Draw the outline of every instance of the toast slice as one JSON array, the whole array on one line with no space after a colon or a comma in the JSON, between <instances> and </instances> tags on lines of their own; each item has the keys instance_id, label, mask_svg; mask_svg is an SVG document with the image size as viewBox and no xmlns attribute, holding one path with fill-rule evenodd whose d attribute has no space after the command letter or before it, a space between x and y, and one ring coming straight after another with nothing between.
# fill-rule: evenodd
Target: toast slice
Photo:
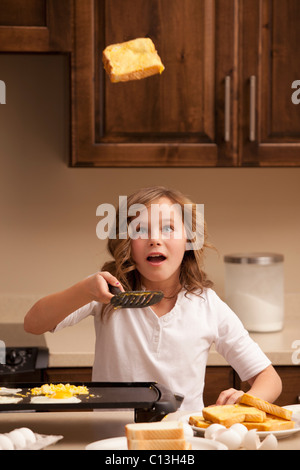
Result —
<instances>
[{"instance_id":1,"label":"toast slice","mask_svg":"<svg viewBox=\"0 0 300 470\"><path fill-rule=\"evenodd\" d=\"M224 425L225 427L229 427L236 423L241 423L245 421L254 422L263 422L266 417L266 413L253 407L240 405L241 404L236 404L232 405L227 405L213 406L207 407L202 410L203 416L205 420Z\"/></svg>"},{"instance_id":2,"label":"toast slice","mask_svg":"<svg viewBox=\"0 0 300 470\"><path fill-rule=\"evenodd\" d=\"M264 411L264 412L289 421L292 419L292 411L270 403L259 398L253 396L245 392L240 399L239 402L240 403L256 407L258 409Z\"/></svg>"},{"instance_id":3,"label":"toast slice","mask_svg":"<svg viewBox=\"0 0 300 470\"><path fill-rule=\"evenodd\" d=\"M189 424L193 426L201 428L205 428L209 427L212 423L211 421L207 421L203 416L190 416L189 419Z\"/></svg>"},{"instance_id":4,"label":"toast slice","mask_svg":"<svg viewBox=\"0 0 300 470\"><path fill-rule=\"evenodd\" d=\"M282 430L293 429L295 425L295 422L280 418L275 417L272 415L267 415L266 419L263 423L243 422L243 423L247 428L248 430L255 429L258 431L278 431Z\"/></svg>"},{"instance_id":5,"label":"toast slice","mask_svg":"<svg viewBox=\"0 0 300 470\"><path fill-rule=\"evenodd\" d=\"M164 439L136 440L128 439L127 442L128 446L128 450L185 450L189 449L190 444L184 439Z\"/></svg>"},{"instance_id":6,"label":"toast slice","mask_svg":"<svg viewBox=\"0 0 300 470\"><path fill-rule=\"evenodd\" d=\"M164 67L152 41L150 38L138 38L126 42L114 44L107 46L103 52L102 57L104 67L109 76L112 83L123 82L133 80L139 80L163 72Z\"/></svg>"}]
</instances>

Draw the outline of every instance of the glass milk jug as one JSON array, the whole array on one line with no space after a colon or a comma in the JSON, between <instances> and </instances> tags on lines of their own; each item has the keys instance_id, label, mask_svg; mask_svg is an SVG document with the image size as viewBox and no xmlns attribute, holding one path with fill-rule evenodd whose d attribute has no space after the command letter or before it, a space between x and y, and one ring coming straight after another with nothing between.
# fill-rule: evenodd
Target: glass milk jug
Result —
<instances>
[{"instance_id":1,"label":"glass milk jug","mask_svg":"<svg viewBox=\"0 0 300 470\"><path fill-rule=\"evenodd\" d=\"M244 326L248 331L255 332L269 332L278 331L283 328L284 314L284 281L283 264L284 258L282 254L262 253L238 253L240 254L227 255L224 257L225 267L225 299L230 308L234 311L241 320Z\"/></svg>"}]
</instances>

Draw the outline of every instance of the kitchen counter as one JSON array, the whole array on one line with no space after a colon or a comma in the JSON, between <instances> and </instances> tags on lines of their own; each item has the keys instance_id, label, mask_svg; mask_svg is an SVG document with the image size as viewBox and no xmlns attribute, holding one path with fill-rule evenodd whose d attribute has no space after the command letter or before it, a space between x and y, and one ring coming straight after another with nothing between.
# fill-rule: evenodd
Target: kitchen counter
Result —
<instances>
[{"instance_id":1,"label":"kitchen counter","mask_svg":"<svg viewBox=\"0 0 300 470\"><path fill-rule=\"evenodd\" d=\"M44 338L50 352L49 367L88 367L92 366L94 357L94 345L95 337L93 319L87 318L79 324L55 333L45 333ZM250 333L250 335L259 345L274 365L294 365L293 356L297 351L292 346L295 341L299 340L298 350L300 350L300 313L286 316L284 327L282 331L270 333ZM208 357L208 365L214 366L227 365L227 363L223 357L215 351L214 347L212 347ZM300 360L300 351L299 353L299 362Z\"/></svg>"},{"instance_id":2,"label":"kitchen counter","mask_svg":"<svg viewBox=\"0 0 300 470\"><path fill-rule=\"evenodd\" d=\"M41 413L37 412L29 413L0 413L0 433L8 432L16 428L24 427L28 427L37 433L51 435L64 435L63 439L52 445L47 448L49 450L84 450L87 444L106 438L124 436L125 431L124 426L128 423L133 422L133 412L129 411L96 411L78 412L48 412ZM300 450L300 434L296 433L291 436L278 441L278 450ZM183 412L178 412L168 415L167 419L177 419Z\"/></svg>"},{"instance_id":3,"label":"kitchen counter","mask_svg":"<svg viewBox=\"0 0 300 470\"><path fill-rule=\"evenodd\" d=\"M23 318L14 318L11 312L1 319L0 326L0 339L6 343L6 346L44 346L48 347L50 353L49 362L49 367L92 367L94 358L94 349L95 337L93 317L88 317L78 324L54 333L48 332L39 336L29 334L24 332L23 325ZM274 365L295 365L295 357L300 363L300 296L291 294L286 296L286 310L284 326L282 331L270 333L250 333L251 337L256 341ZM212 347L208 357L208 365L214 366L227 365L226 361ZM15 323L10 323L13 317ZM298 339L299 345L294 344Z\"/></svg>"}]
</instances>

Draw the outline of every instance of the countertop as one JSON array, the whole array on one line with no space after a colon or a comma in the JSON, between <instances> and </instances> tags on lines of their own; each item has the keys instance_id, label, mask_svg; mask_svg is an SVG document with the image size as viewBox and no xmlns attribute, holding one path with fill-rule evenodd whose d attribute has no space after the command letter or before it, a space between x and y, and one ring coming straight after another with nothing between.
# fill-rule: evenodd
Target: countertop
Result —
<instances>
[{"instance_id":1,"label":"countertop","mask_svg":"<svg viewBox=\"0 0 300 470\"><path fill-rule=\"evenodd\" d=\"M56 444L49 446L47 450L84 450L87 445L99 440L114 437L124 436L125 432L125 424L133 422L133 412L129 411L85 411L78 412L46 412L42 413L38 412L28 413L0 413L0 433L4 433L20 427L28 427L34 432L39 434L54 435L62 435L63 439L59 440ZM278 440L278 450L300 450L300 434L296 433L288 437ZM178 419L180 412L168 415L167 419Z\"/></svg>"},{"instance_id":2,"label":"countertop","mask_svg":"<svg viewBox=\"0 0 300 470\"><path fill-rule=\"evenodd\" d=\"M39 336L29 334L24 332L23 324L20 320L15 318L13 324L11 321L12 315L0 318L0 340L4 341L7 346L44 346L48 347L50 353L49 362L49 367L92 367L94 358L94 352L95 336L93 318L89 317L85 319L78 324L54 333L48 332ZM250 333L250 335L259 345L274 365L296 365L300 363L300 295L289 295L286 300L286 309L284 327L282 331L266 333ZM208 365L226 365L227 363L222 356L217 353L212 346L208 359Z\"/></svg>"}]
</instances>

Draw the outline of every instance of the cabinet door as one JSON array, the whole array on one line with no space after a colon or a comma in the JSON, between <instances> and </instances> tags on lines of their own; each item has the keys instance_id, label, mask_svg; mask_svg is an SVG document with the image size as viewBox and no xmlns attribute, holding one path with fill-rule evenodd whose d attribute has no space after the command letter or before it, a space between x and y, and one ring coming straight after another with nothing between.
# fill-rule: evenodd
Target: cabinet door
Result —
<instances>
[{"instance_id":1,"label":"cabinet door","mask_svg":"<svg viewBox=\"0 0 300 470\"><path fill-rule=\"evenodd\" d=\"M92 368L50 368L45 371L45 381L49 383L52 382L91 382L92 378Z\"/></svg>"},{"instance_id":2,"label":"cabinet door","mask_svg":"<svg viewBox=\"0 0 300 470\"><path fill-rule=\"evenodd\" d=\"M241 0L241 31L240 79L241 114L239 147L243 165L280 166L287 166L300 165L300 104L295 104L300 102L300 55L299 51L300 37L300 0Z\"/></svg>"},{"instance_id":3,"label":"cabinet door","mask_svg":"<svg viewBox=\"0 0 300 470\"><path fill-rule=\"evenodd\" d=\"M233 165L237 154L235 130L230 131L230 126L235 118L236 106L231 103L236 82L236 69L234 65L235 21L236 9L233 0L114 0L76 0L75 5L75 47L72 65L73 117L72 121L73 139L72 166L200 166ZM102 66L102 51L107 45L133 39L137 37L151 37L165 66L165 70L162 74L138 81L111 83ZM230 77L231 83L227 82L227 138L224 140L225 76Z\"/></svg>"},{"instance_id":4,"label":"cabinet door","mask_svg":"<svg viewBox=\"0 0 300 470\"><path fill-rule=\"evenodd\" d=\"M204 405L207 406L215 404L218 397L222 391L234 387L234 372L232 368L228 366L209 366L206 368L205 383L203 397Z\"/></svg>"},{"instance_id":5,"label":"cabinet door","mask_svg":"<svg viewBox=\"0 0 300 470\"><path fill-rule=\"evenodd\" d=\"M71 51L72 46L71 25L72 4L70 0L0 0L0 51L15 52L64 52Z\"/></svg>"}]
</instances>

